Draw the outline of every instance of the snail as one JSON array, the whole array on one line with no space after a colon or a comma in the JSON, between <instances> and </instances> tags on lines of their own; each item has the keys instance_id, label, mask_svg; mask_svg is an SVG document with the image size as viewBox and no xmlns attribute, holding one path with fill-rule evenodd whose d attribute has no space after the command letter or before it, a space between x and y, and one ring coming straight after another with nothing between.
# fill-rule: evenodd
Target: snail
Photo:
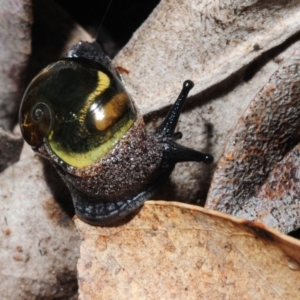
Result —
<instances>
[{"instance_id":1,"label":"snail","mask_svg":"<svg viewBox=\"0 0 300 300\"><path fill-rule=\"evenodd\" d=\"M88 223L102 226L109 225L120 220L138 208L158 190L169 177L177 162L196 161L208 164L213 162L213 156L180 145L175 141L181 137L181 132L175 132L175 128L185 101L194 84L189 80L185 81L178 98L161 124L154 132L147 132L142 116L128 93L118 72L114 69L110 60L104 53L100 45L96 42L80 42L73 46L66 56L42 70L31 82L24 93L19 112L20 128L25 141L40 155L50 160L71 192L76 214L79 218Z\"/></svg>"}]
</instances>

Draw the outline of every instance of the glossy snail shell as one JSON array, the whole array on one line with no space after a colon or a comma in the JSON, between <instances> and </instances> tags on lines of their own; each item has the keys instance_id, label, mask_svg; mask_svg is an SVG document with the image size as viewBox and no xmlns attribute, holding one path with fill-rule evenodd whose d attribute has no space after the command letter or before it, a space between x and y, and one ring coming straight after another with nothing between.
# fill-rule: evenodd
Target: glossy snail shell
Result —
<instances>
[{"instance_id":1,"label":"glossy snail shell","mask_svg":"<svg viewBox=\"0 0 300 300\"><path fill-rule=\"evenodd\" d=\"M20 109L19 119L22 133L26 142L38 153L50 160L71 191L76 214L82 219L95 225L107 225L119 220L140 206L166 181L178 161L200 161L211 164L213 158L209 155L178 145L175 141L181 135L174 132L183 105L189 91L193 86L192 81L186 81L177 100L162 124L152 133L146 131L143 119L127 92L120 77L95 41L94 43L77 43L64 58L42 70L32 81L25 92Z\"/></svg>"}]
</instances>

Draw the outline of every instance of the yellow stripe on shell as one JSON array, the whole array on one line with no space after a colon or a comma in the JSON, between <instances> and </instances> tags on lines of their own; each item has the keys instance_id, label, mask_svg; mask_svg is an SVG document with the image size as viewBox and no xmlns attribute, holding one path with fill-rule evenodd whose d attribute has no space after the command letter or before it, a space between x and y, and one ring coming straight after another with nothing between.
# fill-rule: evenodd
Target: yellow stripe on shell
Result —
<instances>
[{"instance_id":1,"label":"yellow stripe on shell","mask_svg":"<svg viewBox=\"0 0 300 300\"><path fill-rule=\"evenodd\" d=\"M84 126L86 115L91 106L96 98L97 97L101 95L109 86L111 82L109 77L104 73L100 71L98 71L98 78L97 85L95 89L88 97L83 107L79 112L78 115L78 119L82 126Z\"/></svg>"},{"instance_id":2,"label":"yellow stripe on shell","mask_svg":"<svg viewBox=\"0 0 300 300\"><path fill-rule=\"evenodd\" d=\"M56 143L52 141L53 131L49 136L49 142L50 146L56 155L65 162L71 166L79 168L82 168L90 166L97 161L106 155L122 137L123 137L133 124L134 120L133 118L130 118L122 127L118 129L110 139L103 143L99 146L85 153L76 153L68 152L63 149Z\"/></svg>"},{"instance_id":3,"label":"yellow stripe on shell","mask_svg":"<svg viewBox=\"0 0 300 300\"><path fill-rule=\"evenodd\" d=\"M104 107L100 107L103 112L104 117L103 119L95 120L95 128L100 131L104 131L113 124L125 113L126 113L128 106L128 102L129 100L127 94L124 92L117 94L110 99L109 102L106 103Z\"/></svg>"}]
</instances>

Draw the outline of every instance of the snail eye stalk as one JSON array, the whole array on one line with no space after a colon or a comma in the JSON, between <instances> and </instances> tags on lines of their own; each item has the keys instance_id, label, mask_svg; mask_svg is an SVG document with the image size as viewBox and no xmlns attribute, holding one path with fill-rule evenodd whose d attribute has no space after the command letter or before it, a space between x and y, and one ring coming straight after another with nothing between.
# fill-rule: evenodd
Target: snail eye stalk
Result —
<instances>
[{"instance_id":1,"label":"snail eye stalk","mask_svg":"<svg viewBox=\"0 0 300 300\"><path fill-rule=\"evenodd\" d=\"M165 152L169 160L175 163L179 162L190 161L195 161L202 162L206 164L211 164L213 161L213 157L209 154L205 154L192 149L188 148L176 143L175 140L182 138L182 133L180 132L175 133L175 129L181 112L190 90L194 87L194 83L190 80L186 80L183 84L183 87L176 101L161 124L156 130L155 133L159 138L162 142L166 144Z\"/></svg>"}]
</instances>

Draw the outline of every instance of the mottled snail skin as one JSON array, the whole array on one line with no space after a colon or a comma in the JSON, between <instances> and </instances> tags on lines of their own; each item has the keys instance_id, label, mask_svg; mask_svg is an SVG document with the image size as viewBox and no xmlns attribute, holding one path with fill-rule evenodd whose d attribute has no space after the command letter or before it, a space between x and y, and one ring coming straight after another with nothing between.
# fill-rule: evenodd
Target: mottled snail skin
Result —
<instances>
[{"instance_id":1,"label":"mottled snail skin","mask_svg":"<svg viewBox=\"0 0 300 300\"><path fill-rule=\"evenodd\" d=\"M80 42L73 47L64 58L41 71L31 82L24 95L20 109L19 117L21 130L25 140L37 153L50 160L70 190L76 213L82 220L95 225L108 225L121 219L142 205L169 177L177 162L192 161L210 163L214 160L211 155L201 153L178 144L174 141L181 137L181 133L174 133L181 110L189 92L193 85L192 81L185 81L181 93L165 119L155 132L147 132L143 119L127 92L119 75L97 43Z\"/></svg>"}]
</instances>

